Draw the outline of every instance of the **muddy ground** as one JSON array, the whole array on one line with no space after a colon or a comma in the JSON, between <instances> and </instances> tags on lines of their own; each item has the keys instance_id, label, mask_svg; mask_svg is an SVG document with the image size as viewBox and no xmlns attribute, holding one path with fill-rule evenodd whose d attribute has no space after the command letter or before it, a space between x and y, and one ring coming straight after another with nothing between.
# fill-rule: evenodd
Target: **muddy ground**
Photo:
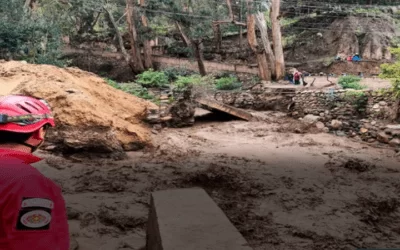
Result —
<instances>
[{"instance_id":1,"label":"muddy ground","mask_svg":"<svg viewBox=\"0 0 400 250\"><path fill-rule=\"evenodd\" d=\"M265 121L253 122L218 120L211 116L199 118L195 127L176 129L165 129L154 135L155 149L129 153L129 159L125 161L69 159L40 152L47 160L36 165L42 172L62 186L67 204L73 248L81 250L114 250L141 249L145 244L145 230L150 192L161 189L198 186L205 188L249 242L255 250L267 249L288 250L330 249L383 248L400 247L400 163L400 158L393 149L375 148L347 138L321 133L315 133L314 129L288 119L281 113L257 113Z\"/></svg>"}]
</instances>

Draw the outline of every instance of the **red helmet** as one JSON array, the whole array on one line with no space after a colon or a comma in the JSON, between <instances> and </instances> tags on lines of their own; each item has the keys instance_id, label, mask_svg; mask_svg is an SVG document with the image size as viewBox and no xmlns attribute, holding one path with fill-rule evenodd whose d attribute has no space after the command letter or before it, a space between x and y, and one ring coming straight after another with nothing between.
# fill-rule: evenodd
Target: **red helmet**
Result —
<instances>
[{"instance_id":1,"label":"red helmet","mask_svg":"<svg viewBox=\"0 0 400 250\"><path fill-rule=\"evenodd\" d=\"M7 96L0 97L0 131L7 131L21 133L30 133L35 131L48 124L53 127L55 126L54 120L51 109L47 102L45 100L33 98L33 97L18 95L9 95Z\"/></svg>"}]
</instances>

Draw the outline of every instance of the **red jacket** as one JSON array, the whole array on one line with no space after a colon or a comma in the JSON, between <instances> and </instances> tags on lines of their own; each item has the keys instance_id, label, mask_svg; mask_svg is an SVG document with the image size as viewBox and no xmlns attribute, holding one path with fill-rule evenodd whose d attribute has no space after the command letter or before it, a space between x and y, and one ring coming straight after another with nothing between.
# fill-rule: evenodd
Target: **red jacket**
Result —
<instances>
[{"instance_id":1,"label":"red jacket","mask_svg":"<svg viewBox=\"0 0 400 250\"><path fill-rule=\"evenodd\" d=\"M69 234L66 210L64 201L61 190L54 182L44 176L30 164L40 161L41 159L31 154L17 151L0 149L0 250L69 250Z\"/></svg>"}]
</instances>

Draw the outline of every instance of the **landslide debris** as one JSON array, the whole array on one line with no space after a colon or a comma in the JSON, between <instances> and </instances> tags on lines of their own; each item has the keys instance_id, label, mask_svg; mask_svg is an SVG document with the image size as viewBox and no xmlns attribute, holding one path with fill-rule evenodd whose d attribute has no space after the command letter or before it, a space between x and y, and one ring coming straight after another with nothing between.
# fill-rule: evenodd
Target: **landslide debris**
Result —
<instances>
[{"instance_id":1,"label":"landslide debris","mask_svg":"<svg viewBox=\"0 0 400 250\"><path fill-rule=\"evenodd\" d=\"M57 127L49 133L48 140L53 146L54 150L69 153L95 152L102 155L122 157L125 151L138 150L150 144L150 129L141 121L146 117L148 108L154 108L154 104L118 90L110 86L102 79L96 75L76 68L60 68L48 65L34 65L16 61L3 62L0 65L0 89L5 88L12 94L24 94L44 98L49 102L54 112ZM7 94L6 91L0 91L0 94Z\"/></svg>"}]
</instances>

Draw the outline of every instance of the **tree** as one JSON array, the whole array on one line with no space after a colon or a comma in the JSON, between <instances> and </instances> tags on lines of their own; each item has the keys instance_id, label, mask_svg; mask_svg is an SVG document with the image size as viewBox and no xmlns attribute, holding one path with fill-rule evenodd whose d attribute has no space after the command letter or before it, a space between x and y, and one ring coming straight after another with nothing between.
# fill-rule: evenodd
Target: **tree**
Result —
<instances>
[{"instance_id":1,"label":"tree","mask_svg":"<svg viewBox=\"0 0 400 250\"><path fill-rule=\"evenodd\" d=\"M274 49L275 59L276 75L276 79L281 79L284 77L285 73L284 56L283 51L282 40L281 29L279 21L280 5L280 0L272 0L272 4L271 8L270 15L272 26L273 47Z\"/></svg>"},{"instance_id":2,"label":"tree","mask_svg":"<svg viewBox=\"0 0 400 250\"><path fill-rule=\"evenodd\" d=\"M185 45L190 48L197 62L199 68L199 72L205 76L206 72L204 65L203 52L203 45L204 39L211 36L212 32L212 20L204 17L212 16L213 12L213 4L215 0L178 1L178 0L148 0L148 7L159 12L161 11L168 16L170 20L174 22L175 26L181 37Z\"/></svg>"},{"instance_id":3,"label":"tree","mask_svg":"<svg viewBox=\"0 0 400 250\"><path fill-rule=\"evenodd\" d=\"M132 0L126 0L126 18L128 25L128 31L130 39L131 47L131 63L133 67L134 73L139 73L144 71L144 67L140 50L136 24L136 12L133 5Z\"/></svg>"},{"instance_id":4,"label":"tree","mask_svg":"<svg viewBox=\"0 0 400 250\"><path fill-rule=\"evenodd\" d=\"M254 3L254 1L252 0L247 0L247 37L249 45L252 50L256 55L257 59L259 72L259 76L262 80L266 80L267 81L271 80L271 72L269 69L267 60L264 48L259 46L256 38L255 25Z\"/></svg>"},{"instance_id":5,"label":"tree","mask_svg":"<svg viewBox=\"0 0 400 250\"><path fill-rule=\"evenodd\" d=\"M151 32L149 28L148 20L144 11L141 16L142 25L144 28L143 36L144 52L144 64L145 68L153 68L152 57L152 48L148 34ZM140 0L140 6L141 8L145 8L145 0Z\"/></svg>"},{"instance_id":6,"label":"tree","mask_svg":"<svg viewBox=\"0 0 400 250\"><path fill-rule=\"evenodd\" d=\"M25 60L31 63L43 63L61 66L65 66L65 61L60 59L61 53L61 31L57 22L39 12L27 11L30 8L40 8L40 6L36 5L36 1L29 2L13 0L0 0L0 57L3 58L18 60Z\"/></svg>"}]
</instances>

